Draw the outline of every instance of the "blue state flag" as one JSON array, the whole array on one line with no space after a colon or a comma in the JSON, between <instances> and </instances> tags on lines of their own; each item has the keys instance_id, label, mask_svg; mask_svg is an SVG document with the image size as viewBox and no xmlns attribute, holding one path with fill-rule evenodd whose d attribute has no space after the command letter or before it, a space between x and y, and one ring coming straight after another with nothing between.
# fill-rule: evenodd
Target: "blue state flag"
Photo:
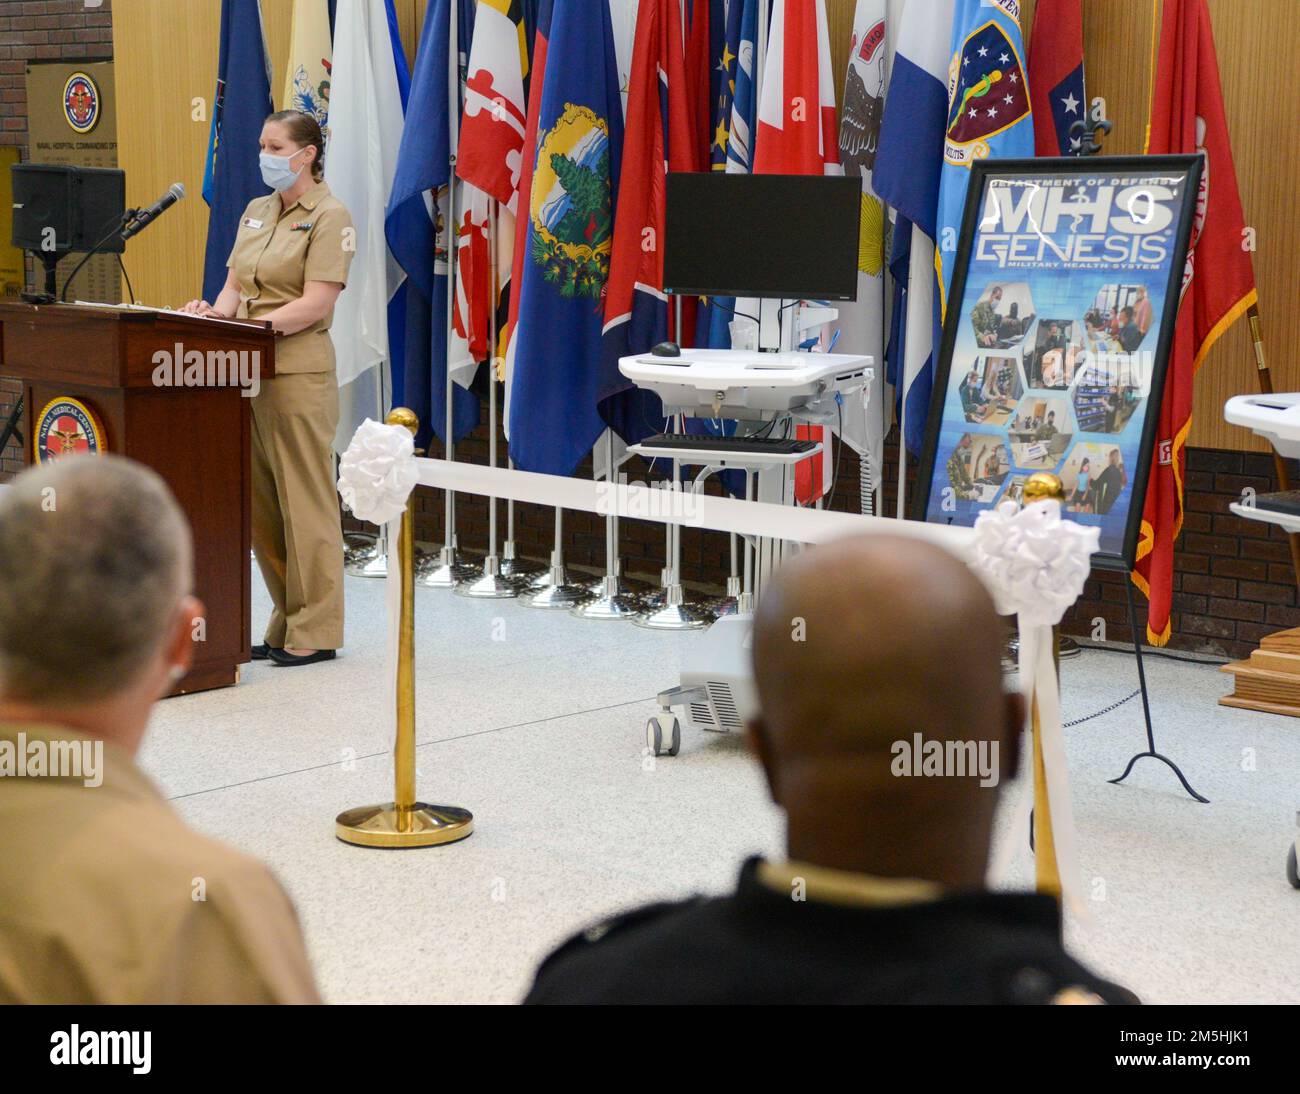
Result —
<instances>
[{"instance_id":1,"label":"blue state flag","mask_svg":"<svg viewBox=\"0 0 1300 1094\"><path fill-rule=\"evenodd\" d=\"M972 164L982 158L1033 157L1035 149L1029 87L1017 5L1005 0L957 0L951 31L948 101L942 174L940 181L936 265L939 275L939 299L941 316L946 310Z\"/></svg>"},{"instance_id":2,"label":"blue state flag","mask_svg":"<svg viewBox=\"0 0 1300 1094\"><path fill-rule=\"evenodd\" d=\"M935 293L934 253L948 109L946 84L954 0L910 0L903 13L885 104L872 180L876 194L897 211L890 264L895 286L887 378L894 387L906 450L918 454L922 445L932 385L933 355L938 308Z\"/></svg>"},{"instance_id":3,"label":"blue state flag","mask_svg":"<svg viewBox=\"0 0 1300 1094\"><path fill-rule=\"evenodd\" d=\"M549 34L541 29L546 49L531 186L520 205L523 245L508 434L512 459L521 470L570 475L595 444L607 424L601 416L604 292L610 268L617 187L623 140L623 116L610 14L607 0L574 0L550 6Z\"/></svg>"},{"instance_id":4,"label":"blue state flag","mask_svg":"<svg viewBox=\"0 0 1300 1094\"><path fill-rule=\"evenodd\" d=\"M202 192L210 211L204 261L203 299L215 301L226 281L228 260L244 210L249 202L270 192L260 176L258 141L264 120L272 111L270 75L258 0L222 0L218 70Z\"/></svg>"},{"instance_id":5,"label":"blue state flag","mask_svg":"<svg viewBox=\"0 0 1300 1094\"><path fill-rule=\"evenodd\" d=\"M441 438L445 435L449 265L447 245L450 235L444 208L435 200L430 213L429 192L444 198L450 178L449 52L452 0L430 0L409 88L406 123L402 135L394 180L385 215L385 232L390 252L407 274L407 290L402 387L393 397L417 413L422 427L416 444L426 445L431 432ZM453 436L457 441L477 427L480 413L479 399L453 383Z\"/></svg>"}]
</instances>

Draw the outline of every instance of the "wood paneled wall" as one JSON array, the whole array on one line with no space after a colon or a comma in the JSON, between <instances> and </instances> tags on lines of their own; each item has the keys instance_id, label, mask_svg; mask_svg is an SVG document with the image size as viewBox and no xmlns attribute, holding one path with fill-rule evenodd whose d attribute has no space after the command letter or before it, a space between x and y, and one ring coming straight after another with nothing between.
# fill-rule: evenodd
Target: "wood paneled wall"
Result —
<instances>
[{"instance_id":1,"label":"wood paneled wall","mask_svg":"<svg viewBox=\"0 0 1300 1094\"><path fill-rule=\"evenodd\" d=\"M195 98L209 107L215 78L221 0L131 0L113 6L114 42L119 113L119 161L126 171L129 204L150 202L173 181L184 181L190 197L131 243L130 268L140 299L152 303L180 304L199 290L207 215L200 190L209 123L191 118ZM1209 0L1246 221L1258 233L1255 263L1265 335L1276 386L1282 390L1300 390L1300 317L1294 304L1300 297L1300 219L1291 214L1300 168L1300 146L1293 138L1294 110L1285 76L1300 66L1300 21L1295 0ZM1114 153L1141 152L1146 117L1153 29L1151 0L1083 0L1088 91L1105 98L1115 129L1107 148ZM1222 422L1221 407L1227 396L1256 389L1253 359L1246 323L1232 327L1203 366L1197 384L1197 421L1190 440L1195 445L1234 449L1263 447L1247 433ZM291 6L289 0L262 0L277 99L284 80ZM855 0L826 0L837 73L846 64ZM428 0L397 0L398 21L410 61ZM1035 0L1023 0L1025 34L1029 34Z\"/></svg>"},{"instance_id":2,"label":"wood paneled wall","mask_svg":"<svg viewBox=\"0 0 1300 1094\"><path fill-rule=\"evenodd\" d=\"M130 0L113 6L114 56L120 118L119 163L126 173L128 205L148 205L175 180L184 183L188 197L131 242L128 259L136 294L145 303L176 306L200 293L208 213L201 191L219 46L221 0ZM289 51L292 5L289 0L262 0L264 26L272 67L272 97L279 107ZM413 61L417 34L425 13L426 0L396 0L399 26L409 63Z\"/></svg>"}]
</instances>

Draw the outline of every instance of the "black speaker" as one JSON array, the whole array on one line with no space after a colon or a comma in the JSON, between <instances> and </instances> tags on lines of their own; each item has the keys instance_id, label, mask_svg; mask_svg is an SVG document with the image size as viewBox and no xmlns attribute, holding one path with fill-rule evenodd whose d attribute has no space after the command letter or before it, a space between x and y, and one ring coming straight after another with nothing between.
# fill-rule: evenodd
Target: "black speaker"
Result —
<instances>
[{"instance_id":1,"label":"black speaker","mask_svg":"<svg viewBox=\"0 0 1300 1094\"><path fill-rule=\"evenodd\" d=\"M13 203L12 244L36 254L90 251L102 242L101 251L121 253L126 244L113 234L121 223L125 209L125 183L123 170L70 165L22 163L11 166Z\"/></svg>"}]
</instances>

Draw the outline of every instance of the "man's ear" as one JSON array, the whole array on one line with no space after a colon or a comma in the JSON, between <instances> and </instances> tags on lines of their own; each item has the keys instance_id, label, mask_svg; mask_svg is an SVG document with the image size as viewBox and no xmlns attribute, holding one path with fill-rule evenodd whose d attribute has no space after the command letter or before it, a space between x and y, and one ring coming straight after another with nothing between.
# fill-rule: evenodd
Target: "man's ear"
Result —
<instances>
[{"instance_id":1,"label":"man's ear","mask_svg":"<svg viewBox=\"0 0 1300 1094\"><path fill-rule=\"evenodd\" d=\"M163 651L173 681L178 680L190 669L195 657L195 643L204 632L198 625L203 621L206 611L204 604L194 596L188 594L181 601L177 609L172 634Z\"/></svg>"},{"instance_id":2,"label":"man's ear","mask_svg":"<svg viewBox=\"0 0 1300 1094\"><path fill-rule=\"evenodd\" d=\"M1005 692L1005 725L1001 749L1005 758L1002 764L1002 780L1008 783L1015 780L1019 773L1021 760L1021 747L1026 714L1026 708L1023 695L1019 691Z\"/></svg>"},{"instance_id":3,"label":"man's ear","mask_svg":"<svg viewBox=\"0 0 1300 1094\"><path fill-rule=\"evenodd\" d=\"M746 722L746 738L748 746L762 768L773 801L777 804L782 804L777 774L772 762L768 731L765 723L760 715Z\"/></svg>"}]
</instances>

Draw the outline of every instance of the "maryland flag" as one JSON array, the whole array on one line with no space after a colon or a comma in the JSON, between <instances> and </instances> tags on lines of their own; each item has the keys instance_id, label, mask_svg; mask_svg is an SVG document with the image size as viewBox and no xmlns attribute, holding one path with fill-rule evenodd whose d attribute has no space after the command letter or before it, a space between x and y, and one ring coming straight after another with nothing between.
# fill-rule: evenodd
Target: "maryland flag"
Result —
<instances>
[{"instance_id":1,"label":"maryland flag","mask_svg":"<svg viewBox=\"0 0 1300 1094\"><path fill-rule=\"evenodd\" d=\"M1204 0L1165 0L1146 148L1147 154L1201 153L1203 166L1157 434L1156 450L1146 497L1133 580L1149 599L1148 639L1161 646L1169 640L1174 543L1182 527L1186 437L1192 424L1194 374L1221 334L1256 301L1255 283L1225 119L1211 23Z\"/></svg>"},{"instance_id":2,"label":"maryland flag","mask_svg":"<svg viewBox=\"0 0 1300 1094\"><path fill-rule=\"evenodd\" d=\"M462 222L458 227L457 331L466 339L475 362L491 356L503 361L510 278L512 265L525 128L529 63L524 0L477 0L472 47L468 59L464 112L458 147L457 175L465 182ZM496 236L498 286L492 286L489 237ZM494 309L497 317L498 346L490 351L488 343ZM496 229L490 228L494 199L498 205Z\"/></svg>"}]
</instances>

